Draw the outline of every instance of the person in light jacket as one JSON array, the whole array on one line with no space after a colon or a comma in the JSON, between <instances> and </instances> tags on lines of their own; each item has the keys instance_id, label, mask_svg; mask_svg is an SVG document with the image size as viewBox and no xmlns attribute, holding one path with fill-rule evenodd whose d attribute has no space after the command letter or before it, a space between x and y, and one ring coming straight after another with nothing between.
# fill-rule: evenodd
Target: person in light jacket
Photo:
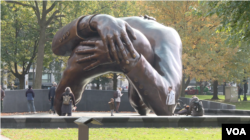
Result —
<instances>
[{"instance_id":1,"label":"person in light jacket","mask_svg":"<svg viewBox=\"0 0 250 140\"><path fill-rule=\"evenodd\" d=\"M170 115L174 115L175 101L175 93L172 89L172 86L169 86L168 91L170 92L167 93L167 97L166 102L167 108L168 110L172 110L172 114Z\"/></svg>"},{"instance_id":2,"label":"person in light jacket","mask_svg":"<svg viewBox=\"0 0 250 140\"><path fill-rule=\"evenodd\" d=\"M1 96L1 113L3 109L3 102L5 95L4 89L3 91L0 84Z\"/></svg>"},{"instance_id":3,"label":"person in light jacket","mask_svg":"<svg viewBox=\"0 0 250 140\"><path fill-rule=\"evenodd\" d=\"M118 95L116 99L115 97L116 107L116 113L120 113L118 112L121 100L121 96L124 94L121 93L122 89L123 88L118 88L118 91L117 89Z\"/></svg>"}]
</instances>

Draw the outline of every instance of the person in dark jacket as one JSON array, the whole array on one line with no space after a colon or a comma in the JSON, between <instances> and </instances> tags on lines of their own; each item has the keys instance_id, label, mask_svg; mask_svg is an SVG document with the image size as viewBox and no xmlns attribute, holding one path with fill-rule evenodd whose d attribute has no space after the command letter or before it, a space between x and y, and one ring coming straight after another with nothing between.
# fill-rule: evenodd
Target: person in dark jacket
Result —
<instances>
[{"instance_id":1,"label":"person in dark jacket","mask_svg":"<svg viewBox=\"0 0 250 140\"><path fill-rule=\"evenodd\" d=\"M1 113L3 109L3 100L5 96L5 94L4 89L3 91L0 84L1 96Z\"/></svg>"},{"instance_id":2,"label":"person in dark jacket","mask_svg":"<svg viewBox=\"0 0 250 140\"><path fill-rule=\"evenodd\" d=\"M204 112L204 109L202 103L201 101L201 110L197 111L196 110L195 105L195 101L199 101L198 97L197 97L194 95L191 100L189 107L189 113L191 113L191 116L203 116Z\"/></svg>"},{"instance_id":3,"label":"person in dark jacket","mask_svg":"<svg viewBox=\"0 0 250 140\"><path fill-rule=\"evenodd\" d=\"M109 103L108 101L108 103L110 107L111 112L111 116L113 116L113 113L115 108L114 103L114 99L112 97Z\"/></svg>"},{"instance_id":4,"label":"person in dark jacket","mask_svg":"<svg viewBox=\"0 0 250 140\"><path fill-rule=\"evenodd\" d=\"M75 103L75 99L74 95L71 90L70 87L68 87L64 90L66 91L62 94L61 99L61 101L63 101L63 97L69 95L70 97L70 102L67 106L67 104L62 104L61 111L62 109L62 113L61 116L65 116L67 113L67 116L71 116L72 114L72 102L75 109L76 107Z\"/></svg>"},{"instance_id":5,"label":"person in dark jacket","mask_svg":"<svg viewBox=\"0 0 250 140\"><path fill-rule=\"evenodd\" d=\"M52 87L50 88L48 96L50 103L51 101L51 106L49 111L50 115L52 111L53 111L55 115L55 110L53 106L54 106L54 101L56 88L57 84L54 82Z\"/></svg>"},{"instance_id":6,"label":"person in dark jacket","mask_svg":"<svg viewBox=\"0 0 250 140\"><path fill-rule=\"evenodd\" d=\"M238 100L239 98L241 102L241 97L240 96L242 93L242 89L238 84Z\"/></svg>"},{"instance_id":7,"label":"person in dark jacket","mask_svg":"<svg viewBox=\"0 0 250 140\"><path fill-rule=\"evenodd\" d=\"M26 95L28 102L27 104L29 113L31 113L31 111L30 106L31 106L35 114L36 113L37 113L35 109L34 100L35 95L30 85L29 88L26 92Z\"/></svg>"}]
</instances>

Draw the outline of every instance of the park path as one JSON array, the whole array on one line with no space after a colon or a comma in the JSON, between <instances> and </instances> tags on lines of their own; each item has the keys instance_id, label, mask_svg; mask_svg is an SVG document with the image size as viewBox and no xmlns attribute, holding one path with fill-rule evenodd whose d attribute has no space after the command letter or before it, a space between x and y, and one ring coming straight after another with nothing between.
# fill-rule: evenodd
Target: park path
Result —
<instances>
[{"instance_id":1,"label":"park path","mask_svg":"<svg viewBox=\"0 0 250 140\"><path fill-rule=\"evenodd\" d=\"M0 140L10 140L10 139L2 135L1 134Z\"/></svg>"}]
</instances>

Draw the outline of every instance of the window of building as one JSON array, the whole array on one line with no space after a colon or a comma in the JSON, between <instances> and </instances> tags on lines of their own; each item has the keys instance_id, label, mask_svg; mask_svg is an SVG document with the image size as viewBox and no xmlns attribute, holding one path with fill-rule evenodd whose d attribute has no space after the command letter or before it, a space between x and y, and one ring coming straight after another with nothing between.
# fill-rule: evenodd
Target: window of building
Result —
<instances>
[{"instance_id":1,"label":"window of building","mask_svg":"<svg viewBox=\"0 0 250 140\"><path fill-rule=\"evenodd\" d=\"M52 82L51 81L51 74L49 73L44 73L42 76L42 83Z\"/></svg>"},{"instance_id":2,"label":"window of building","mask_svg":"<svg viewBox=\"0 0 250 140\"><path fill-rule=\"evenodd\" d=\"M33 82L33 72L29 72L28 78L29 82Z\"/></svg>"}]
</instances>

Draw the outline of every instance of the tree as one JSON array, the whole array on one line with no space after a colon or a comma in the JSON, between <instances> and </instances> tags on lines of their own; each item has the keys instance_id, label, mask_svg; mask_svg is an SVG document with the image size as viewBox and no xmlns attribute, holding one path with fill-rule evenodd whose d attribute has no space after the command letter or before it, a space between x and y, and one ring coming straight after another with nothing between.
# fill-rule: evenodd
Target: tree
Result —
<instances>
[{"instance_id":1,"label":"tree","mask_svg":"<svg viewBox=\"0 0 250 140\"><path fill-rule=\"evenodd\" d=\"M106 75L102 75L96 78L90 83L98 85L97 86L97 88L95 88L99 90L100 89L100 85L102 85L102 91L103 89L104 88L106 83L109 83L112 79L113 75L112 77L112 74L104 74Z\"/></svg>"},{"instance_id":2,"label":"tree","mask_svg":"<svg viewBox=\"0 0 250 140\"><path fill-rule=\"evenodd\" d=\"M2 3L1 7L5 7L4 10L6 10L6 14L2 18L2 22L1 26L2 30L1 35L2 33L2 46L1 50L2 66L12 73L15 77L19 79L20 85L20 89L23 89L25 84L24 82L25 78L25 75L28 74L31 66L36 57L37 50L38 44L38 36L36 33L36 27L34 23L34 18L29 12L31 11L18 7L9 5L5 3ZM21 13L25 13L26 14L21 14Z\"/></svg>"},{"instance_id":3,"label":"tree","mask_svg":"<svg viewBox=\"0 0 250 140\"><path fill-rule=\"evenodd\" d=\"M146 10L141 10L145 13L156 18L158 22L168 26L172 27L177 30L182 40L183 47L182 52L183 74L182 85L182 92L181 96L184 97L185 93L184 92L190 81L190 80L194 78L198 81L206 81L211 79L214 73L219 73L223 72L222 67L226 64L222 63L215 63L222 61L229 58L229 55L225 55L227 51L231 51L233 49L229 48L224 49L224 44L220 43L224 38L220 35L215 33L215 28L220 24L218 16L208 17L202 16L201 12L193 9L199 8L203 10L207 8L205 6L201 7L197 2L192 2L188 1L182 2L172 2L166 1L164 2L143 2Z\"/></svg>"},{"instance_id":4,"label":"tree","mask_svg":"<svg viewBox=\"0 0 250 140\"><path fill-rule=\"evenodd\" d=\"M58 15L58 14L60 11L56 9L56 5L59 3L56 1L44 1L40 2L34 1L21 2L13 1L7 1L7 3L11 3L14 5L20 5L24 7L31 12L31 11L35 14L38 27L37 29L39 34L38 44L37 59L36 63L37 65L36 71L36 75L34 87L36 89L40 89L41 87L42 79L43 63L44 57L44 53L45 43L49 40L51 40L51 38L47 38L48 34L49 35L46 31L53 22L53 20L55 20L58 18L64 16L62 15Z\"/></svg>"},{"instance_id":5,"label":"tree","mask_svg":"<svg viewBox=\"0 0 250 140\"><path fill-rule=\"evenodd\" d=\"M70 0L66 1L62 0L39 0L41 1L33 0L28 1L22 0L17 1L13 0L4 0L8 3L16 5L21 6L26 9L36 17L36 21L37 29L39 35L37 57L36 62L37 66L36 71L36 78L34 88L38 89L41 88L42 76L42 72L44 64L44 59L47 55L51 55L45 53L47 44L52 38L51 33L54 33L61 27L82 15L94 14L99 13L104 13L113 15L114 13L118 16L134 15L130 10L134 7L134 0L130 1L120 0L121 1L108 0L104 1L100 0Z\"/></svg>"},{"instance_id":6,"label":"tree","mask_svg":"<svg viewBox=\"0 0 250 140\"><path fill-rule=\"evenodd\" d=\"M250 42L250 28L249 24L250 14L249 7L250 9L250 2L248 1L219 1L217 2L204 2L205 5L206 3L209 7L209 11L206 15L212 15L216 14L221 20L221 26L218 27L218 30L223 32L227 32L229 34L227 42L232 41L240 43L241 42Z\"/></svg>"}]
</instances>

